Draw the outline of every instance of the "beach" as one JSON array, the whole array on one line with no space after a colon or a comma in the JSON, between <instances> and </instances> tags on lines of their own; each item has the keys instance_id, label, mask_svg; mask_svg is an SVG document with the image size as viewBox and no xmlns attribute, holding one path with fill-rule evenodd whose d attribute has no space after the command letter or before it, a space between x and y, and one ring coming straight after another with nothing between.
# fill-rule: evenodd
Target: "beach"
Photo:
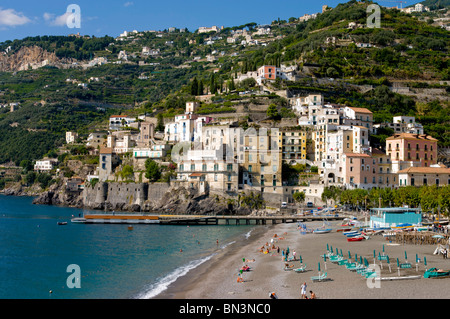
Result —
<instances>
[{"instance_id":1,"label":"beach","mask_svg":"<svg viewBox=\"0 0 450 319\"><path fill-rule=\"evenodd\" d=\"M383 235L373 235L369 239L357 242L348 242L342 232L337 232L341 222L331 222L332 232L323 234L301 234L296 223L288 223L255 227L248 239L236 242L219 252L209 261L192 270L185 276L179 279L155 299L269 299L270 292L275 292L279 299L301 299L300 287L305 282L307 286L307 298L312 290L318 299L441 299L450 297L450 278L437 279L415 278L422 275L427 268L450 269L450 260L433 254L437 245L419 245L390 243ZM374 265L374 249L376 256L383 253L389 256L391 269L385 260L375 260L381 278L390 280L375 281L350 270L343 265L339 265L328 260L324 263L323 255L327 253L327 247L336 253L336 248L347 259L349 250L353 261L355 253L358 259L366 258L369 264ZM285 263L282 259L282 251L289 247L291 257L295 250L296 260L288 263L295 268L301 267L300 257L307 270L302 273L284 269ZM319 262L321 274L327 272L327 277L323 282L312 281L311 277L319 275ZM251 269L242 273L243 282L237 282L239 270L244 265L248 265ZM400 263L411 263L411 268L398 271L397 257ZM272 249L266 254L260 251L263 246L265 251L273 245L280 248L280 253ZM317 228L322 224L306 223L309 228ZM421 262L416 264L416 253ZM427 265L423 264L425 256Z\"/></svg>"}]
</instances>

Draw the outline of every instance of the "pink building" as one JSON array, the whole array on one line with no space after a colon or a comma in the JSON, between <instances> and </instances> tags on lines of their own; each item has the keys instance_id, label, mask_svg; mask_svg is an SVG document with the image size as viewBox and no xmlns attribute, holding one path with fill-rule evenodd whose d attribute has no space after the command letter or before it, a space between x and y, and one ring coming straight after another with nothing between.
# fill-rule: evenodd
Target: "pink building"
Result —
<instances>
[{"instance_id":1,"label":"pink building","mask_svg":"<svg viewBox=\"0 0 450 319\"><path fill-rule=\"evenodd\" d=\"M433 164L437 164L437 139L424 134L423 135L406 133L402 133L400 134L396 134L386 139L386 153L390 156L393 166L393 171L397 172L411 166L416 167L428 167Z\"/></svg>"},{"instance_id":2,"label":"pink building","mask_svg":"<svg viewBox=\"0 0 450 319\"><path fill-rule=\"evenodd\" d=\"M363 153L344 153L345 161L345 175L344 180L345 186L349 189L357 188L370 189L378 186L376 178L377 176L377 164L375 159L371 155Z\"/></svg>"}]
</instances>

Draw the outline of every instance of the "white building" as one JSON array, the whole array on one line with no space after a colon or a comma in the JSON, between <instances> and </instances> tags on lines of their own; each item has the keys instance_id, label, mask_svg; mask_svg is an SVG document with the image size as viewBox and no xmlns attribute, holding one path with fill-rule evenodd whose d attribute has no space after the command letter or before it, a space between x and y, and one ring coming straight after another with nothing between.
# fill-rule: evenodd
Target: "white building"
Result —
<instances>
[{"instance_id":1,"label":"white building","mask_svg":"<svg viewBox=\"0 0 450 319\"><path fill-rule=\"evenodd\" d=\"M74 143L78 137L78 134L75 132L70 131L66 132L66 143L69 144Z\"/></svg>"},{"instance_id":2,"label":"white building","mask_svg":"<svg viewBox=\"0 0 450 319\"><path fill-rule=\"evenodd\" d=\"M51 171L58 162L57 159L45 159L41 160L37 160L35 163L34 168L35 171Z\"/></svg>"}]
</instances>

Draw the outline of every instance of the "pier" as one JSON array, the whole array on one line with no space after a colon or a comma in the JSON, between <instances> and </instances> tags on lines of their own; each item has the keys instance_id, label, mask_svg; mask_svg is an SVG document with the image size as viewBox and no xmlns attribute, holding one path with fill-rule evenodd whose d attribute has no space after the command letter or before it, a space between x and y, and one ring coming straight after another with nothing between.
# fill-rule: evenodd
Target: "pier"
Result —
<instances>
[{"instance_id":1,"label":"pier","mask_svg":"<svg viewBox=\"0 0 450 319\"><path fill-rule=\"evenodd\" d=\"M87 214L83 217L71 219L73 223L98 224L149 224L172 225L261 225L285 223L293 223L302 222L343 220L345 216L320 216L282 215L262 216L244 215L246 216L234 215L154 215L126 213L122 214Z\"/></svg>"},{"instance_id":2,"label":"pier","mask_svg":"<svg viewBox=\"0 0 450 319\"><path fill-rule=\"evenodd\" d=\"M309 222L316 221L321 221L325 220L329 221L334 220L343 220L345 217L335 216L311 216L289 215L258 216L250 216L222 215L218 216L182 215L162 215L158 217L161 225L217 225L221 224L230 225L261 225L285 223Z\"/></svg>"}]
</instances>

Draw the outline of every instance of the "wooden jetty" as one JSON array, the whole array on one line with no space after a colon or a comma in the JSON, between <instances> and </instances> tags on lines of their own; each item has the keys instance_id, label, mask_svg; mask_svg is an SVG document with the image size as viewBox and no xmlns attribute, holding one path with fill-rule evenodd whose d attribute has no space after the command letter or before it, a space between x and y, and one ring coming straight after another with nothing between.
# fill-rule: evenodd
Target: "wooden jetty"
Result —
<instances>
[{"instance_id":1,"label":"wooden jetty","mask_svg":"<svg viewBox=\"0 0 450 319\"><path fill-rule=\"evenodd\" d=\"M286 223L321 221L325 220L329 221L334 220L343 220L345 217L333 216L308 216L280 214L281 215L261 216L247 215L243 216L233 215L160 215L143 214L123 213L117 213L109 214L100 213L96 214L85 214L83 217L71 219L73 223L98 224L149 224L172 225L217 225L221 224L230 225L260 225Z\"/></svg>"},{"instance_id":2,"label":"wooden jetty","mask_svg":"<svg viewBox=\"0 0 450 319\"><path fill-rule=\"evenodd\" d=\"M258 216L247 215L243 216L231 215L210 216L206 215L160 215L159 218L160 224L165 225L217 225L222 224L229 225L233 224L238 225L264 225L269 224L290 223L314 221L333 220L343 220L345 217L333 216L311 216L289 215Z\"/></svg>"}]
</instances>

